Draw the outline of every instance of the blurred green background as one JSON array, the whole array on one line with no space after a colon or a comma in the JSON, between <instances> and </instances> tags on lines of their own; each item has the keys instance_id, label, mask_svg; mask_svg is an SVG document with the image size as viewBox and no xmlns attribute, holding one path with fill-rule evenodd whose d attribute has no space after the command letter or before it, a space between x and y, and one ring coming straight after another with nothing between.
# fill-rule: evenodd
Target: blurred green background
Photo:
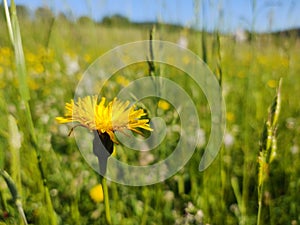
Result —
<instances>
[{"instance_id":1,"label":"blurred green background","mask_svg":"<svg viewBox=\"0 0 300 225\"><path fill-rule=\"evenodd\" d=\"M175 175L162 183L144 187L130 187L108 181L108 186L112 224L256 224L258 207L258 160L261 138L265 122L268 117L268 108L272 103L280 77L283 78L281 110L277 129L277 154L274 161L270 164L263 194L262 209L262 224L300 224L300 163L299 140L300 126L299 122L300 60L299 30L293 29L270 33L256 33L252 31L241 31L235 34L221 32L217 29L210 31L200 30L187 26L173 25L162 21L153 23L132 23L126 16L114 15L108 16L99 22L85 16L74 19L64 14L55 15L48 7L41 7L32 12L24 6L18 6L17 10L28 76L27 81L31 97L29 102L37 143L31 140L24 103L19 93L19 80L17 75L14 50L9 38L3 5L1 5L0 26L0 168L8 172L19 194L27 220L29 224L54 224L50 217L49 208L55 212L55 221L59 224L106 224L105 213L102 193L99 187L99 175L91 169L82 157L72 136L68 137L70 126L57 124L54 117L63 115L65 102L69 102L73 98L75 89L83 73L93 61L114 47L125 43L148 39L150 30L155 27L155 39L173 42L183 45L203 59L221 82L223 94L226 104L226 131L222 148L217 158L209 168L203 172L198 172L198 166L210 133L210 111L203 93L193 91L194 83L177 70L169 66L156 64L158 75L167 76L174 80L189 93L196 104L202 122L198 132L202 140L189 163ZM150 117L156 114L162 117L170 128L164 141L155 152L144 154L126 149L120 145L116 146L116 157L123 161L134 162L141 165L153 164L172 152L172 146L176 146L179 134L176 129L180 125L174 108L161 99L156 106L153 102L146 104ZM131 81L139 77L148 76L148 63L141 63L124 69L115 74L106 85L103 94L110 100ZM23 224L21 218L7 182L0 177L0 224ZM48 202L45 187L50 191L51 207ZM40 156L41 164L37 162L37 152ZM195 13L202 13L196 8Z\"/></svg>"}]
</instances>

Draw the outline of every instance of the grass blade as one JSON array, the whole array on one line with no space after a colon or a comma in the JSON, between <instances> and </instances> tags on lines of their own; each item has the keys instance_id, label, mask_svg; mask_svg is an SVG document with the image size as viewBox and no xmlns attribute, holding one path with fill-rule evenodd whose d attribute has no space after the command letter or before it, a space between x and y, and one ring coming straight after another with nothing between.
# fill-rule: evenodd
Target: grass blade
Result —
<instances>
[{"instance_id":1,"label":"grass blade","mask_svg":"<svg viewBox=\"0 0 300 225\"><path fill-rule=\"evenodd\" d=\"M7 172L3 170L0 170L0 173L4 179L9 189L12 196L13 201L17 207L19 213L25 225L29 224L28 223L22 206L22 202L21 202L19 194L16 186L13 180Z\"/></svg>"}]
</instances>

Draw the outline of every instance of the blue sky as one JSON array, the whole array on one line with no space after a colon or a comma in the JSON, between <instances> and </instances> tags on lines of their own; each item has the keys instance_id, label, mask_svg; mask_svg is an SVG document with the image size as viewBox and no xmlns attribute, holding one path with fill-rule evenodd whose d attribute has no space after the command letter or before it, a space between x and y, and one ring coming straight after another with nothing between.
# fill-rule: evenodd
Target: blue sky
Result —
<instances>
[{"instance_id":1,"label":"blue sky","mask_svg":"<svg viewBox=\"0 0 300 225\"><path fill-rule=\"evenodd\" d=\"M57 13L60 11L67 13L75 18L83 15L87 15L97 20L101 20L104 16L111 15L118 13L128 17L132 21L155 21L159 20L163 22L175 23L193 27L205 27L210 30L218 26L224 31L234 32L238 28L250 29L254 18L255 23L254 27L256 31L261 32L273 30L279 30L296 27L300 27L300 1L296 0L143 0L51 0L15 0L16 4L22 4L33 10L40 6L47 6ZM257 3L253 14L252 5L253 1ZM196 10L195 2L200 2L199 10ZM222 17L219 16L222 11Z\"/></svg>"}]
</instances>

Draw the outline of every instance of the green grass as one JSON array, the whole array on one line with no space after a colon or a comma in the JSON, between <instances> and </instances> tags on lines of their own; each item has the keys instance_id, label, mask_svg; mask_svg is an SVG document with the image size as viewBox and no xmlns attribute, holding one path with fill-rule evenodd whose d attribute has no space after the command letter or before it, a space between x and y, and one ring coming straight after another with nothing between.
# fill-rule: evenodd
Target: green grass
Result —
<instances>
[{"instance_id":1,"label":"green grass","mask_svg":"<svg viewBox=\"0 0 300 225\"><path fill-rule=\"evenodd\" d=\"M230 36L220 35L219 51L214 49L214 36L207 34L205 43L207 62L213 72L221 69L223 93L226 102L227 120L227 133L234 137L233 145L224 145L218 157L208 169L200 173L198 167L203 147L199 147L193 157L181 171L164 182L145 187L132 187L108 182L108 187L112 224L256 224L258 209L258 167L259 143L268 114L268 108L274 98L280 77L283 77L281 112L278 122L277 139L277 155L270 165L269 177L264 186L261 215L261 224L300 224L300 204L300 161L299 142L300 124L299 111L300 71L299 38L293 36L257 35L252 42L237 43ZM0 69L0 168L8 172L14 180L27 220L29 224L44 224L50 221L50 211L52 205L55 212L55 220L60 224L106 224L104 202L96 203L89 196L90 189L98 183L98 176L83 159L73 137L66 137L70 127L57 124L54 117L63 115L64 104L73 97L75 88L83 73L94 59L120 44L147 39L149 34L149 27L138 26L110 27L92 23L80 24L57 18L53 21L19 20L27 73L27 82L20 85L29 87L30 99L20 96L19 87L18 68L4 18L0 18ZM203 93L195 93L193 82L183 76L182 72L164 65L161 70L166 77L174 80L188 92L199 105L198 112L207 138L210 131L210 114ZM20 224L22 219L5 180L0 177L0 224ZM201 56L202 52L201 34L191 30L158 26L156 30L155 38L163 40L176 42L182 33L186 33L190 49ZM124 85L117 78L123 75L128 81L148 75L148 63L142 63L120 70L106 85L103 93L111 100ZM177 143L178 134L170 132L162 146L153 152L156 161L166 157ZM124 161L129 160L139 163L139 153L117 146L117 157ZM177 123L172 106L168 111L158 110L158 114L167 121L168 127ZM66 56L79 64L77 70L72 72L68 68ZM29 106L34 128L31 130L26 111ZM21 144L19 149L12 145L19 135ZM45 187L41 178L42 170L47 181ZM35 149L41 157L41 169L38 162ZM49 189L51 207L47 199L48 191L44 188ZM12 123L13 117L16 121L17 129ZM36 141L32 140L33 131L36 136Z\"/></svg>"}]
</instances>

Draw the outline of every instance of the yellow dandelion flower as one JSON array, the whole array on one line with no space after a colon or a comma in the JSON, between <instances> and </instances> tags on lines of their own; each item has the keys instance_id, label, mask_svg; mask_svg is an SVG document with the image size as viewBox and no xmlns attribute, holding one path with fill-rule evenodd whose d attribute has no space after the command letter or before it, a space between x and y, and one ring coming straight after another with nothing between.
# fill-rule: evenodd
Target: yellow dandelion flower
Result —
<instances>
[{"instance_id":1,"label":"yellow dandelion flower","mask_svg":"<svg viewBox=\"0 0 300 225\"><path fill-rule=\"evenodd\" d=\"M273 88L277 87L277 81L272 79L270 80L268 80L267 85L271 88Z\"/></svg>"},{"instance_id":2,"label":"yellow dandelion flower","mask_svg":"<svg viewBox=\"0 0 300 225\"><path fill-rule=\"evenodd\" d=\"M127 86L129 83L129 79L128 81L125 77L121 76L119 76L116 78L116 82L121 85L123 86Z\"/></svg>"},{"instance_id":3,"label":"yellow dandelion flower","mask_svg":"<svg viewBox=\"0 0 300 225\"><path fill-rule=\"evenodd\" d=\"M38 90L40 86L39 86L38 82L37 82L33 79L29 79L28 81L28 85L31 90Z\"/></svg>"},{"instance_id":4,"label":"yellow dandelion flower","mask_svg":"<svg viewBox=\"0 0 300 225\"><path fill-rule=\"evenodd\" d=\"M226 116L227 121L232 122L235 120L235 116L234 113L230 112L228 112L227 111Z\"/></svg>"},{"instance_id":5,"label":"yellow dandelion flower","mask_svg":"<svg viewBox=\"0 0 300 225\"><path fill-rule=\"evenodd\" d=\"M106 99L103 96L99 104L97 96L88 96L83 98L79 98L76 103L72 99L70 103L66 103L65 108L66 112L64 117L56 117L56 120L60 123L78 122L80 126L85 127L92 131L96 131L100 134L109 135L109 137L114 143L118 143L114 135L114 131L123 131L127 129L131 130L137 133L141 134L141 131L137 130L140 128L145 130L152 131L149 124L149 119L142 119L141 117L145 116L146 114L143 109L136 109L134 105L129 106L129 101L124 102L120 101L116 98L105 106Z\"/></svg>"},{"instance_id":6,"label":"yellow dandelion flower","mask_svg":"<svg viewBox=\"0 0 300 225\"><path fill-rule=\"evenodd\" d=\"M163 100L159 100L158 105L159 108L166 111L167 110L170 108L170 105L167 101Z\"/></svg>"},{"instance_id":7,"label":"yellow dandelion flower","mask_svg":"<svg viewBox=\"0 0 300 225\"><path fill-rule=\"evenodd\" d=\"M38 57L33 53L29 52L25 54L25 57L27 61L29 64L33 64L37 62L38 61Z\"/></svg>"},{"instance_id":8,"label":"yellow dandelion flower","mask_svg":"<svg viewBox=\"0 0 300 225\"><path fill-rule=\"evenodd\" d=\"M85 54L84 57L83 57L85 62L91 62L91 56L89 54Z\"/></svg>"},{"instance_id":9,"label":"yellow dandelion flower","mask_svg":"<svg viewBox=\"0 0 300 225\"><path fill-rule=\"evenodd\" d=\"M38 63L34 65L34 69L37 74L40 74L44 72L44 66L40 63Z\"/></svg>"},{"instance_id":10,"label":"yellow dandelion flower","mask_svg":"<svg viewBox=\"0 0 300 225\"><path fill-rule=\"evenodd\" d=\"M91 188L89 192L89 194L92 200L96 203L102 202L104 198L103 193L103 189L101 184L97 184L97 185Z\"/></svg>"},{"instance_id":11,"label":"yellow dandelion flower","mask_svg":"<svg viewBox=\"0 0 300 225\"><path fill-rule=\"evenodd\" d=\"M0 47L0 54L4 56L5 57L11 57L13 54L12 50L10 48L6 47L2 47L1 49Z\"/></svg>"},{"instance_id":12,"label":"yellow dandelion flower","mask_svg":"<svg viewBox=\"0 0 300 225\"><path fill-rule=\"evenodd\" d=\"M182 58L184 64L187 65L190 63L190 58L187 56L186 56Z\"/></svg>"}]
</instances>

